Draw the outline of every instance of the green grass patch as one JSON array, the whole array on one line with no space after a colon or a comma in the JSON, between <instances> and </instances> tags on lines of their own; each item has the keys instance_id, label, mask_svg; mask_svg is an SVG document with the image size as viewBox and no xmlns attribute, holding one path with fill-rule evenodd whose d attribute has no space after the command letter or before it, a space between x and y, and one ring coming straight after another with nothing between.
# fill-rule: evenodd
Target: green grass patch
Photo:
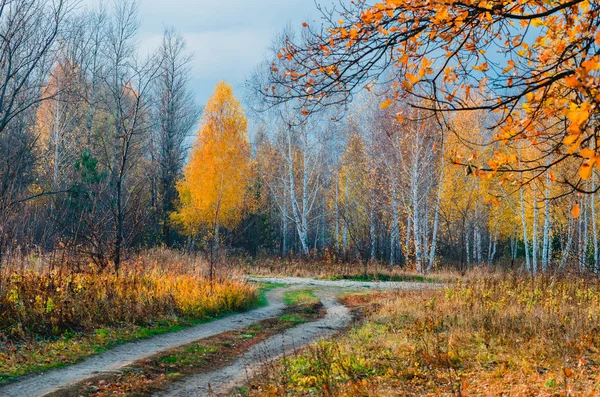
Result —
<instances>
[{"instance_id":1,"label":"green grass patch","mask_svg":"<svg viewBox=\"0 0 600 397\"><path fill-rule=\"evenodd\" d=\"M304 289L298 290L286 291L283 296L284 303L289 306L310 306L320 303L319 299L315 296L312 289Z\"/></svg>"},{"instance_id":2,"label":"green grass patch","mask_svg":"<svg viewBox=\"0 0 600 397\"><path fill-rule=\"evenodd\" d=\"M280 316L280 320L283 322L298 324L306 323L308 321L306 317L296 313L291 313L293 314L287 314Z\"/></svg>"},{"instance_id":3,"label":"green grass patch","mask_svg":"<svg viewBox=\"0 0 600 397\"><path fill-rule=\"evenodd\" d=\"M268 305L268 301L266 295L267 292L273 289L278 288L284 288L288 286L287 284L280 283L260 282L258 288L258 297L256 302L254 306L257 307L265 307Z\"/></svg>"}]
</instances>

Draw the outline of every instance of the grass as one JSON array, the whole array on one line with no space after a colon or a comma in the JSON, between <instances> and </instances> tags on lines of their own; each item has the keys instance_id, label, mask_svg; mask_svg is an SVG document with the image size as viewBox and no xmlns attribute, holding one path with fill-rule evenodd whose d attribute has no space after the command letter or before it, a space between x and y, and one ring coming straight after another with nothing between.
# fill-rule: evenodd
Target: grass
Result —
<instances>
[{"instance_id":1,"label":"grass","mask_svg":"<svg viewBox=\"0 0 600 397\"><path fill-rule=\"evenodd\" d=\"M326 254L319 258L278 258L268 257L255 260L245 260L238 258L232 261L231 266L239 274L251 275L255 277L311 277L331 280L344 279L362 281L405 281L443 283L455 281L462 277L458 272L436 269L435 276L425 276L417 272L413 268L396 266L392 267L382 264L372 263L368 264L366 277L364 264L355 262L342 262L337 258Z\"/></svg>"},{"instance_id":2,"label":"grass","mask_svg":"<svg viewBox=\"0 0 600 397\"><path fill-rule=\"evenodd\" d=\"M284 288L289 286L286 284L281 283L260 282L258 285L258 297L256 303L256 307L264 307L268 305L268 301L266 296L266 292L276 288Z\"/></svg>"},{"instance_id":3,"label":"grass","mask_svg":"<svg viewBox=\"0 0 600 397\"><path fill-rule=\"evenodd\" d=\"M254 396L309 395L334 396L401 395L445 396L486 395L574 396L600 395L600 286L596 281L541 278L533 280L507 275L475 277L438 290L386 292L345 296L346 304L362 308L363 321L343 337L317 343L295 356L288 357L266 374L246 385L246 395Z\"/></svg>"},{"instance_id":4,"label":"grass","mask_svg":"<svg viewBox=\"0 0 600 397\"><path fill-rule=\"evenodd\" d=\"M310 306L318 303L319 299L314 295L313 289L302 289L300 290L296 290L286 291L283 296L284 303L289 306L295 305L296 306Z\"/></svg>"}]
</instances>

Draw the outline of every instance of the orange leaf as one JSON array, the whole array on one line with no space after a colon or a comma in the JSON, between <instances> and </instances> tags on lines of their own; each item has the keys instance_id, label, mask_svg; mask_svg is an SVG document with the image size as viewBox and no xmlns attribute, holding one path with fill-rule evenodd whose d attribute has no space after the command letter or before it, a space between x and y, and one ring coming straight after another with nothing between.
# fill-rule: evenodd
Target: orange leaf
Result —
<instances>
[{"instance_id":1,"label":"orange leaf","mask_svg":"<svg viewBox=\"0 0 600 397\"><path fill-rule=\"evenodd\" d=\"M589 159L595 156L595 151L591 149L587 148L583 148L579 153L581 156L587 159Z\"/></svg>"},{"instance_id":2,"label":"orange leaf","mask_svg":"<svg viewBox=\"0 0 600 397\"><path fill-rule=\"evenodd\" d=\"M570 135L566 137L563 141L564 144L566 145L570 145L572 144L578 139L579 135L573 134L575 135Z\"/></svg>"},{"instance_id":3,"label":"orange leaf","mask_svg":"<svg viewBox=\"0 0 600 397\"><path fill-rule=\"evenodd\" d=\"M302 25L304 27L308 27L308 24L305 22L303 22Z\"/></svg>"},{"instance_id":4,"label":"orange leaf","mask_svg":"<svg viewBox=\"0 0 600 397\"><path fill-rule=\"evenodd\" d=\"M586 163L585 163L583 164L582 164L579 170L579 174L582 180L588 180L592 173L593 168L592 167L590 164Z\"/></svg>"},{"instance_id":5,"label":"orange leaf","mask_svg":"<svg viewBox=\"0 0 600 397\"><path fill-rule=\"evenodd\" d=\"M380 104L380 108L381 110L385 109L390 106L393 102L391 99L389 99L384 101Z\"/></svg>"},{"instance_id":6,"label":"orange leaf","mask_svg":"<svg viewBox=\"0 0 600 397\"><path fill-rule=\"evenodd\" d=\"M578 203L576 203L573 207L571 211L571 215L572 214L574 218L578 218L580 214L580 208ZM565 374L567 377L570 376L570 371L567 375L567 371L569 371L571 370L567 368L565 370Z\"/></svg>"},{"instance_id":7,"label":"orange leaf","mask_svg":"<svg viewBox=\"0 0 600 397\"><path fill-rule=\"evenodd\" d=\"M420 80L419 77L416 76L412 74L408 73L404 76L409 80L409 82L413 85Z\"/></svg>"},{"instance_id":8,"label":"orange leaf","mask_svg":"<svg viewBox=\"0 0 600 397\"><path fill-rule=\"evenodd\" d=\"M566 377L571 377L572 375L572 370L570 368L566 367L565 369L564 367L564 373ZM576 205L578 209L578 205L576 203ZM576 218L579 216L575 216Z\"/></svg>"},{"instance_id":9,"label":"orange leaf","mask_svg":"<svg viewBox=\"0 0 600 397\"><path fill-rule=\"evenodd\" d=\"M576 88L580 86L581 85L578 79L575 75L571 75L564 78L566 86L572 88Z\"/></svg>"},{"instance_id":10,"label":"orange leaf","mask_svg":"<svg viewBox=\"0 0 600 397\"><path fill-rule=\"evenodd\" d=\"M481 71L482 72L487 70L488 68L488 63L486 62L481 65L477 66L473 66L472 68L477 71Z\"/></svg>"}]
</instances>

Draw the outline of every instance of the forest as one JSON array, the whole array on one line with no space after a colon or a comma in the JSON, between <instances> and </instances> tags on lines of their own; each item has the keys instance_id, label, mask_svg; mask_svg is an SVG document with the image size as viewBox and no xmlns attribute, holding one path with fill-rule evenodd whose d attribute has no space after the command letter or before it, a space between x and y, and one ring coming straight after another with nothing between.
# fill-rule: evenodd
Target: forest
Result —
<instances>
[{"instance_id":1,"label":"forest","mask_svg":"<svg viewBox=\"0 0 600 397\"><path fill-rule=\"evenodd\" d=\"M598 395L600 357L600 216L600 2L591 0L447 1L363 0L307 3L319 11L320 20L285 25L266 44L268 51L241 85L232 85L224 74L206 103L198 103L194 87L194 58L185 33L167 25L152 51L140 50L140 9L146 0L119 0L93 5L67 0L0 0L0 396L34 395L186 395L186 385L216 384L209 372L218 355L223 369L252 352L260 343L322 322L342 337L302 342L306 349L254 371L213 395L493 395ZM173 331L189 332L188 339L129 358L115 355L119 375L69 375L100 353L116 354L130 342L167 337ZM246 319L254 312L266 317L202 337L193 335L234 315ZM28 380L33 372L50 376L47 385ZM335 310L341 311L335 323L327 323Z\"/></svg>"}]
</instances>

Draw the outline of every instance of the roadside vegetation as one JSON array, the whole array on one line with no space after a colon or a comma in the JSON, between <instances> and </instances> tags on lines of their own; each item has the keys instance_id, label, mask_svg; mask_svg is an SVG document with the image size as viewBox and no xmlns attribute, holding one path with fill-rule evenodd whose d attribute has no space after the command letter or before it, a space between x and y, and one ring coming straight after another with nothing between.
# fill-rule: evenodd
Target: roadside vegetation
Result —
<instances>
[{"instance_id":1,"label":"roadside vegetation","mask_svg":"<svg viewBox=\"0 0 600 397\"><path fill-rule=\"evenodd\" d=\"M231 312L245 310L261 303L257 287L240 280L219 277L211 282L199 269L195 270L188 262L168 262L159 264L154 256L154 262L149 261L149 257L140 257L124 264L118 273L87 265L65 262L58 264L45 258L29 259L35 262L0 268L0 384L17 376L73 363L122 343L180 329L186 326L200 323Z\"/></svg>"},{"instance_id":2,"label":"roadside vegetation","mask_svg":"<svg viewBox=\"0 0 600 397\"><path fill-rule=\"evenodd\" d=\"M244 394L255 396L293 396L454 395L529 395L533 396L596 395L600 392L600 285L595 280L546 278L526 279L516 275L482 276L477 274L444 289L423 291L374 293L345 296L346 303L361 309L365 319L343 337L317 343L297 355L284 359L266 375L253 381Z\"/></svg>"}]
</instances>

